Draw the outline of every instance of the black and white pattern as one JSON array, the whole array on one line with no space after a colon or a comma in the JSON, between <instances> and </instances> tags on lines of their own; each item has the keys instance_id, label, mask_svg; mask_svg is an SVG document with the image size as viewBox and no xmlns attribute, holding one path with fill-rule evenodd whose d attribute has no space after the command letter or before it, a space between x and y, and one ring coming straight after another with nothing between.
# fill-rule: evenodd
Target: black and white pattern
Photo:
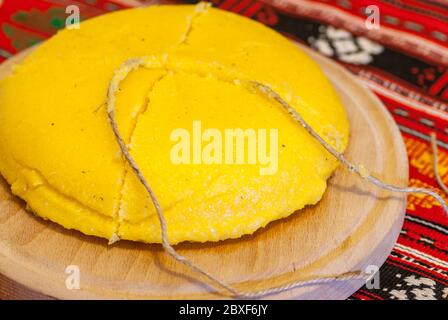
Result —
<instances>
[{"instance_id":1,"label":"black and white pattern","mask_svg":"<svg viewBox=\"0 0 448 320\"><path fill-rule=\"evenodd\" d=\"M312 36L308 38L308 42L314 49L327 56L334 57L343 62L358 65L366 65L371 63L375 55L381 54L384 50L383 46L367 38L360 36L358 37L345 30L336 28L332 26L325 26L323 25L318 28L320 34L316 37Z\"/></svg>"}]
</instances>

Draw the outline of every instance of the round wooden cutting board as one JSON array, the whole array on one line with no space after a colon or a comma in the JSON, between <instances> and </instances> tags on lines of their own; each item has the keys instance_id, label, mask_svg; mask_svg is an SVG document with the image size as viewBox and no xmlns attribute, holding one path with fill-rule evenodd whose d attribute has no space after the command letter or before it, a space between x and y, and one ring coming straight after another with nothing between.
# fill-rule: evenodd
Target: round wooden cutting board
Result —
<instances>
[{"instance_id":1,"label":"round wooden cutting board","mask_svg":"<svg viewBox=\"0 0 448 320\"><path fill-rule=\"evenodd\" d=\"M175 246L179 252L222 279L243 290L258 290L299 280L341 274L345 272L378 267L382 265L395 243L403 223L406 197L402 194L392 194L367 184L341 166L329 181L328 188L322 200L316 205L297 212L288 218L271 223L251 236L216 243L196 244L186 243ZM10 297L51 297L64 299L117 298L181 299L186 298L228 298L229 296L214 292L204 279L168 257L160 246L123 241L109 246L106 240L84 235L76 231L69 231L55 224L41 219L26 211L24 203L12 195L5 181L0 179L0 272L6 278L0 278L0 287L7 288ZM351 139L346 155L356 163L362 163L380 178L397 185L407 185L408 179L407 155L398 129L388 112L376 97L358 83L356 79L336 64L317 54L305 49L321 65L341 96L349 117L351 128ZM266 298L311 299L345 299L363 285L363 280L354 280L303 287ZM23 59L29 51L10 59L0 67L0 78L10 72L12 65ZM80 269L80 289L69 289L66 285L76 268ZM24 286L33 291L23 294Z\"/></svg>"}]
</instances>

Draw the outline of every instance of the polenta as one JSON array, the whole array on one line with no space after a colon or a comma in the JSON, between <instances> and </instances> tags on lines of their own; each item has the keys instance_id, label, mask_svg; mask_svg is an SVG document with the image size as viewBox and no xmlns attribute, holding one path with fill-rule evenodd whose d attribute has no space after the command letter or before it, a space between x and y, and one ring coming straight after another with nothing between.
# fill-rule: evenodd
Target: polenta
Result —
<instances>
[{"instance_id":1,"label":"polenta","mask_svg":"<svg viewBox=\"0 0 448 320\"><path fill-rule=\"evenodd\" d=\"M237 79L253 80L271 86L328 142L341 153L348 143L349 128L345 112L337 95L318 65L286 38L254 21L202 5L156 6L121 11L82 22L79 29L63 30L37 48L4 79L0 81L0 172L10 184L13 193L26 201L29 208L41 217L55 222L66 228L113 240L124 239L153 243L161 240L160 226L151 200L122 155L107 118L106 99L110 82L123 63L131 58L146 57L153 64L131 71L121 82L116 94L116 117L120 132L130 151L161 203L168 226L169 241L173 244L185 241L216 241L250 234L274 220L288 216L307 205L317 204L326 189L326 181L337 166L337 161L316 141L271 99L242 85ZM260 174L260 166L250 162L234 162L182 163L171 160L174 146L173 131L180 129L190 130L198 120L204 128L213 128L215 134L233 128L258 132L277 130L277 139L269 150L278 154L276 167L272 174Z\"/></svg>"}]
</instances>

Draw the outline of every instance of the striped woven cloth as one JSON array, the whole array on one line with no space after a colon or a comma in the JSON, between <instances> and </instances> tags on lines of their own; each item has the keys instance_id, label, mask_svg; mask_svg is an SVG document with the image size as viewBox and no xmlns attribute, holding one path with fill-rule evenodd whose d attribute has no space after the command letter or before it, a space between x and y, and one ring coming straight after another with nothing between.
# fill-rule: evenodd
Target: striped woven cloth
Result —
<instances>
[{"instance_id":1,"label":"striped woven cloth","mask_svg":"<svg viewBox=\"0 0 448 320\"><path fill-rule=\"evenodd\" d=\"M292 39L308 46L331 58L345 67L380 98L393 116L401 131L408 153L410 168L410 185L431 188L444 194L438 187L433 174L432 155L429 139L430 132L436 133L439 147L439 168L442 178L448 183L448 3L444 0L323 0L319 1L301 0L212 0L213 5L257 20L281 32ZM439 204L428 196L412 195L408 197L406 218L399 239L392 252L380 271L380 289L361 288L351 299L448 299L448 220L444 215ZM156 1L118 0L0 0L0 61L5 59L26 48L49 37L64 26L67 15L65 8L72 3L78 5L83 19L132 6ZM176 2L194 3L198 1L180 1ZM380 20L375 19L378 12Z\"/></svg>"}]
</instances>

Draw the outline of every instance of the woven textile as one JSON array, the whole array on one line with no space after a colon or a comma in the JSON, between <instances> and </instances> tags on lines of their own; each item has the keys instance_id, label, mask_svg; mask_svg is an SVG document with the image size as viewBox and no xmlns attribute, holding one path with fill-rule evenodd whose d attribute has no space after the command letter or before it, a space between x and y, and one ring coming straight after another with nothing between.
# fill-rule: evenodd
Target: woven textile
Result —
<instances>
[{"instance_id":1,"label":"woven textile","mask_svg":"<svg viewBox=\"0 0 448 320\"><path fill-rule=\"evenodd\" d=\"M429 133L435 132L439 141L439 168L444 181L448 181L448 4L442 0L368 0L325 0L320 1L298 0L212 0L213 5L257 20L281 32L293 40L309 46L343 65L380 98L391 113L400 128L408 153L410 168L410 185L435 189L442 193L438 187L433 174L432 157L429 141ZM399 239L387 261L380 270L380 289L363 288L353 295L351 299L448 299L448 221L439 204L428 196L412 195L408 197L406 218ZM78 5L82 19L137 5L139 1L99 0L80 0L76 1L56 0L0 0L0 62L24 49L49 37L63 27L67 18L66 7L73 4ZM380 24L375 26L372 16L379 12ZM176 1L195 4L198 1ZM154 1L140 1L147 4Z\"/></svg>"}]
</instances>

